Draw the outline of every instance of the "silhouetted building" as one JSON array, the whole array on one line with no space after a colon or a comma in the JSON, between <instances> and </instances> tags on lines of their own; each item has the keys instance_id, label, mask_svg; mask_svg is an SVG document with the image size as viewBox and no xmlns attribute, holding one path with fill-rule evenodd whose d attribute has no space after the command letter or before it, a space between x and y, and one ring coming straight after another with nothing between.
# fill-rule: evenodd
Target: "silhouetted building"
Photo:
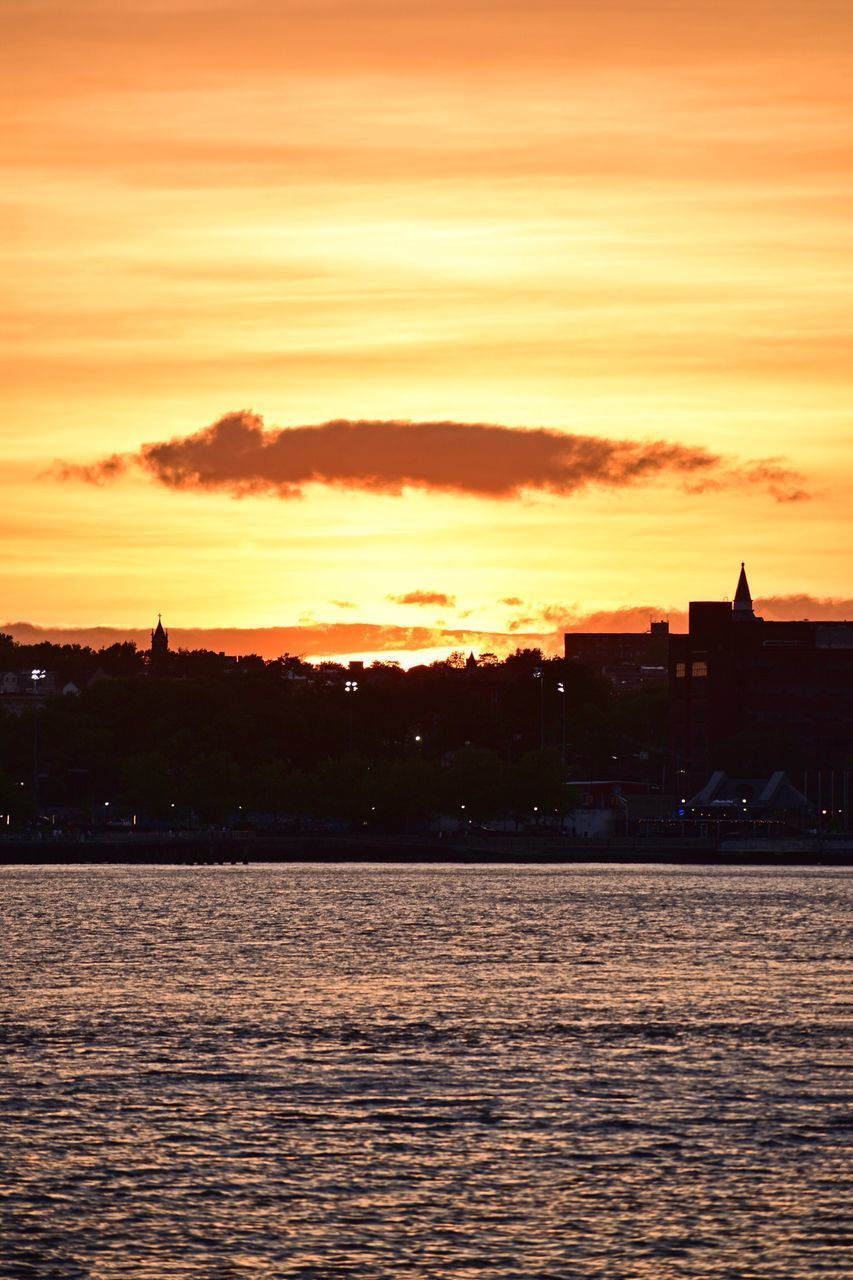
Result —
<instances>
[{"instance_id":1,"label":"silhouetted building","mask_svg":"<svg viewBox=\"0 0 853 1280\"><path fill-rule=\"evenodd\" d=\"M617 688L631 688L666 680L669 625L667 621L651 622L649 632L608 632L602 633L580 632L566 632L564 638L566 660L580 663L593 669L606 678Z\"/></svg>"},{"instance_id":2,"label":"silhouetted building","mask_svg":"<svg viewBox=\"0 0 853 1280\"><path fill-rule=\"evenodd\" d=\"M59 686L59 681L56 671L42 671L37 680L33 680L33 673L31 669L0 672L0 695L42 696L46 694L58 692Z\"/></svg>"},{"instance_id":3,"label":"silhouetted building","mask_svg":"<svg viewBox=\"0 0 853 1280\"><path fill-rule=\"evenodd\" d=\"M0 671L0 708L14 715L19 716L32 710L33 705L42 706L47 696L62 692L59 675L54 671L43 671L37 680L33 680L32 669Z\"/></svg>"},{"instance_id":4,"label":"silhouetted building","mask_svg":"<svg viewBox=\"0 0 853 1280\"><path fill-rule=\"evenodd\" d=\"M842 771L853 766L853 623L830 621L770 622L756 617L743 564L733 602L690 602L688 634L669 637L669 676L672 750L676 789L685 796L697 791L713 771L721 769L743 776L762 776L778 769L801 771L816 770Z\"/></svg>"},{"instance_id":5,"label":"silhouetted building","mask_svg":"<svg viewBox=\"0 0 853 1280\"><path fill-rule=\"evenodd\" d=\"M815 807L792 783L785 772L780 770L765 778L733 778L721 771L714 772L701 790L685 801L679 813L683 810L688 817L712 820L771 822L796 827L806 826L815 819Z\"/></svg>"}]
</instances>

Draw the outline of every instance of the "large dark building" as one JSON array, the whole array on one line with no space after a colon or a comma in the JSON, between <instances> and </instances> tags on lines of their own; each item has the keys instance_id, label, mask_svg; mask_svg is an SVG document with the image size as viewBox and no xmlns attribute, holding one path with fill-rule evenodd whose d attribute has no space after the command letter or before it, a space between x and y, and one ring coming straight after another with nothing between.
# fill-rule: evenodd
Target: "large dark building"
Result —
<instances>
[{"instance_id":1,"label":"large dark building","mask_svg":"<svg viewBox=\"0 0 853 1280\"><path fill-rule=\"evenodd\" d=\"M713 770L788 769L800 777L808 771L844 771L853 768L853 622L768 622L755 615L743 564L733 602L690 602L688 634L669 636L669 676L673 761L679 787L688 795L704 784Z\"/></svg>"},{"instance_id":2,"label":"large dark building","mask_svg":"<svg viewBox=\"0 0 853 1280\"><path fill-rule=\"evenodd\" d=\"M615 688L631 688L666 679L667 665L667 645L669 626L667 621L652 621L649 632L566 632L564 638L565 658L592 668L608 679Z\"/></svg>"}]
</instances>

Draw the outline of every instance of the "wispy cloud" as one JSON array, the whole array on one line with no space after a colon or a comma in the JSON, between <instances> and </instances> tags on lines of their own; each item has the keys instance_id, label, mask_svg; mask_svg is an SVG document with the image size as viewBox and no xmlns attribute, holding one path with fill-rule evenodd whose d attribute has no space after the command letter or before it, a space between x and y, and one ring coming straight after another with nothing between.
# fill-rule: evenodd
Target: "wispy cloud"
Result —
<instances>
[{"instance_id":1,"label":"wispy cloud","mask_svg":"<svg viewBox=\"0 0 853 1280\"><path fill-rule=\"evenodd\" d=\"M170 642L174 648L204 648L235 655L255 653L270 659L289 652L309 659L331 655L343 658L355 654L410 653L414 662L419 653L461 648L504 655L518 647L537 646L549 654L561 654L564 631L601 632L647 632L651 620L668 618L672 632L687 630L687 611L650 605L586 612L581 609L545 605L503 630L392 625L358 621L346 622L307 620L297 625L262 628L185 628L169 625ZM142 649L150 644L150 628L87 627L81 628L39 626L26 622L0 623L0 632L8 633L21 643L33 644L42 641L103 647L124 640L133 640ZM853 598L819 598L801 594L756 600L756 611L768 620L853 620Z\"/></svg>"},{"instance_id":2,"label":"wispy cloud","mask_svg":"<svg viewBox=\"0 0 853 1280\"><path fill-rule=\"evenodd\" d=\"M648 631L652 620L668 619L672 631L687 630L687 610L669 608L658 605L640 605L588 612L576 607L544 606L526 616L513 619L509 624L510 632L537 630L550 633L552 637L561 637L567 631L586 632L620 632L627 633Z\"/></svg>"},{"instance_id":3,"label":"wispy cloud","mask_svg":"<svg viewBox=\"0 0 853 1280\"><path fill-rule=\"evenodd\" d=\"M270 659L288 652L310 660L331 655L343 658L355 654L411 653L414 657L421 652L462 648L502 652L512 651L521 642L516 636L473 628L454 628L317 620L312 619L290 626L259 628L184 628L168 624L170 643L173 649L208 649L232 655L257 654ZM44 641L59 644L78 644L99 648L129 639L145 650L150 644L150 628L40 626L26 622L0 624L0 632L10 634L20 643L32 644ZM525 639L523 643L539 644L544 638L538 635Z\"/></svg>"},{"instance_id":4,"label":"wispy cloud","mask_svg":"<svg viewBox=\"0 0 853 1280\"><path fill-rule=\"evenodd\" d=\"M821 620L828 621L853 621L853 598L822 598L804 594L766 597L757 599L754 604L756 613L768 620L779 621Z\"/></svg>"},{"instance_id":5,"label":"wispy cloud","mask_svg":"<svg viewBox=\"0 0 853 1280\"><path fill-rule=\"evenodd\" d=\"M674 481L693 494L716 488L757 488L784 502L806 497L799 474L776 458L741 463L700 447L659 440L637 442L536 428L526 429L487 423L336 420L317 425L265 429L262 417L247 411L231 412L193 435L145 444L135 454L109 456L90 465L59 463L58 474L65 479L82 479L98 485L112 480L128 468L137 467L166 487L183 490L223 490L238 496L268 492L286 500L300 497L307 485L322 485L397 495L409 488L505 499L530 490L568 496L590 485L618 489L660 480Z\"/></svg>"},{"instance_id":6,"label":"wispy cloud","mask_svg":"<svg viewBox=\"0 0 853 1280\"><path fill-rule=\"evenodd\" d=\"M648 631L652 621L668 620L672 633L685 632L688 626L688 613L686 609L656 604L643 604L588 612L577 606L544 605L528 607L527 611L510 619L507 625L507 632L516 639L520 635L540 634L551 647L558 646L564 632L620 632L627 633ZM769 622L809 620L827 622L853 620L853 598L817 597L804 593L785 596L770 596L754 600L755 613Z\"/></svg>"}]
</instances>

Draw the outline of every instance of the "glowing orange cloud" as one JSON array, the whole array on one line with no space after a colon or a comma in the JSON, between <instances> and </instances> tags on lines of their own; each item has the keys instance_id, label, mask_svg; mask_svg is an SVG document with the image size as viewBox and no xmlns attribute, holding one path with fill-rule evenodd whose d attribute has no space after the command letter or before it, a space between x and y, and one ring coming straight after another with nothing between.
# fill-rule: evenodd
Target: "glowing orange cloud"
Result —
<instances>
[{"instance_id":1,"label":"glowing orange cloud","mask_svg":"<svg viewBox=\"0 0 853 1280\"><path fill-rule=\"evenodd\" d=\"M508 499L530 489L568 495L590 485L619 489L660 478L676 479L689 493L730 486L759 487L781 502L806 497L796 472L773 458L740 465L702 448L663 441L634 442L542 429L517 428L487 423L334 420L323 424L265 430L262 418L253 412L231 412L191 436L144 444L136 455L111 455L91 466L63 465L61 475L99 483L116 478L126 466L138 466L166 487L177 489L225 490L237 496L267 492L289 500L301 496L306 485L315 484L398 495L406 487Z\"/></svg>"},{"instance_id":2,"label":"glowing orange cloud","mask_svg":"<svg viewBox=\"0 0 853 1280\"><path fill-rule=\"evenodd\" d=\"M400 595L390 595L386 598L393 602L404 605L429 606L436 606L448 608L455 606L456 601L455 597L442 592L418 590L414 590Z\"/></svg>"}]
</instances>

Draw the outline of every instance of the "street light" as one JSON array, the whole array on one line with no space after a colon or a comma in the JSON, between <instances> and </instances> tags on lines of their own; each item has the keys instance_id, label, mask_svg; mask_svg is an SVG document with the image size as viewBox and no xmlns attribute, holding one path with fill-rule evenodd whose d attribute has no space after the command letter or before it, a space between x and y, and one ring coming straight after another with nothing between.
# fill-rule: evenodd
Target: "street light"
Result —
<instances>
[{"instance_id":1,"label":"street light","mask_svg":"<svg viewBox=\"0 0 853 1280\"><path fill-rule=\"evenodd\" d=\"M545 682L543 678L543 674L542 669L537 667L532 673L534 678L539 681L540 699L539 697L540 739L540 750L544 751L545 743L544 710L544 688Z\"/></svg>"},{"instance_id":2,"label":"street light","mask_svg":"<svg viewBox=\"0 0 853 1280\"><path fill-rule=\"evenodd\" d=\"M353 749L353 702L351 696L348 699L348 716L349 738L349 749L351 753ZM358 689L358 682L354 680L347 680L344 685L344 691L346 695L354 695Z\"/></svg>"},{"instance_id":3,"label":"street light","mask_svg":"<svg viewBox=\"0 0 853 1280\"><path fill-rule=\"evenodd\" d=\"M558 681L556 687L557 694L560 695L561 709L561 757L563 765L565 767L566 747L566 690L564 681Z\"/></svg>"},{"instance_id":4,"label":"street light","mask_svg":"<svg viewBox=\"0 0 853 1280\"><path fill-rule=\"evenodd\" d=\"M38 788L39 783L38 762L38 704L37 699L39 682L45 679L47 672L43 669L31 669L31 676L33 687L34 702L33 707L33 803L35 820L38 824L39 811Z\"/></svg>"}]
</instances>

